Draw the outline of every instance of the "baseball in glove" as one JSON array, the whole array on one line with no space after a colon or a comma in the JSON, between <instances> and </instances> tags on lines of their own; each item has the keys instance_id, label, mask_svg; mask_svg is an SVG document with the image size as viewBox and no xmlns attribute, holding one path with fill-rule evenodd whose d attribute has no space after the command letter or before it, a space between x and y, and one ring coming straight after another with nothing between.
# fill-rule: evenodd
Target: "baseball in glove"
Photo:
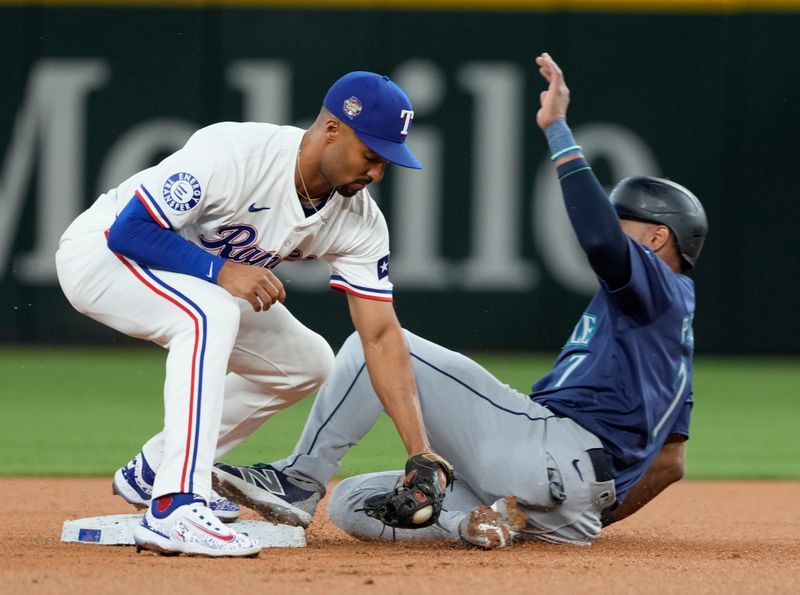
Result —
<instances>
[{"instance_id":1,"label":"baseball in glove","mask_svg":"<svg viewBox=\"0 0 800 595\"><path fill-rule=\"evenodd\" d=\"M400 477L394 490L367 498L362 509L368 516L378 519L386 525L394 528L415 529L429 526L437 522L442 509L445 489L454 482L454 474L452 465L441 457L433 453L427 452L412 456L406 462L405 475ZM438 470L441 470L445 478L445 484L443 488Z\"/></svg>"}]
</instances>

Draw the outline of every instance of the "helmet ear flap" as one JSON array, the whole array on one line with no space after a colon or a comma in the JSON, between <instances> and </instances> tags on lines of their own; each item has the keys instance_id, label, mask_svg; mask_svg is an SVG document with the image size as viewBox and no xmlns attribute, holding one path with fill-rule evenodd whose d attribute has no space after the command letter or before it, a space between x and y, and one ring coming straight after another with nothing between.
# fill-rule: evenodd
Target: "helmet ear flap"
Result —
<instances>
[{"instance_id":1,"label":"helmet ear flap","mask_svg":"<svg viewBox=\"0 0 800 595\"><path fill-rule=\"evenodd\" d=\"M709 229L704 209L698 198L686 188L669 180L647 176L627 177L619 182L610 195L610 200L620 218L625 218L666 225L674 235L681 261L682 270L686 271L694 267L701 253Z\"/></svg>"}]
</instances>

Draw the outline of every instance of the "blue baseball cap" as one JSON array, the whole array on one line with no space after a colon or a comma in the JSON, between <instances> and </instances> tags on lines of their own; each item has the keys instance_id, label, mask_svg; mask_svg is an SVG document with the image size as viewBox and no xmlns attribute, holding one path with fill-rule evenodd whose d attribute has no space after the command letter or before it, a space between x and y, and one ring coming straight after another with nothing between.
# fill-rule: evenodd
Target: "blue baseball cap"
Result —
<instances>
[{"instance_id":1,"label":"blue baseball cap","mask_svg":"<svg viewBox=\"0 0 800 595\"><path fill-rule=\"evenodd\" d=\"M422 165L406 145L406 140L414 114L410 100L400 87L386 76L364 71L356 71L347 74L334 83L328 91L322 104L335 116L353 129L360 140L373 151L388 161L404 167L421 169Z\"/></svg>"}]
</instances>

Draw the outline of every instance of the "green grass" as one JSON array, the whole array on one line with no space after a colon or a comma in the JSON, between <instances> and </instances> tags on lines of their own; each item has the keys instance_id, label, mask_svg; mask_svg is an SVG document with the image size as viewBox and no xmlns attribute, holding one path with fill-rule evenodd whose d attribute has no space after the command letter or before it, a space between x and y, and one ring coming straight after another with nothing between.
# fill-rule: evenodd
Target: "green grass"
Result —
<instances>
[{"instance_id":1,"label":"green grass","mask_svg":"<svg viewBox=\"0 0 800 595\"><path fill-rule=\"evenodd\" d=\"M137 451L143 442L160 429L163 415L161 396L165 353L157 349L26 349L2 348L0 356L0 475L108 475ZM695 405L687 461L689 478L800 478L800 440L794 426L800 418L800 359L700 358L695 362ZM307 400L280 413L229 455L228 460L239 462L267 461L289 454L313 401ZM341 476L401 466L405 458L401 444L389 419L383 416L369 435L346 456L340 472ZM507 354L477 355L476 359L509 385L527 393L531 382L549 368L553 356Z\"/></svg>"}]
</instances>

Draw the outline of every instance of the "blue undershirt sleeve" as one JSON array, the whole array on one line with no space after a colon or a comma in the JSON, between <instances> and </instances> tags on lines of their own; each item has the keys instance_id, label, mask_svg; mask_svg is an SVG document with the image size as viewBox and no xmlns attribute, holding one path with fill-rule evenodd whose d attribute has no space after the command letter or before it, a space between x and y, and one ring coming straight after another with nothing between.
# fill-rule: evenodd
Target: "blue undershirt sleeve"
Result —
<instances>
[{"instance_id":1,"label":"blue undershirt sleeve","mask_svg":"<svg viewBox=\"0 0 800 595\"><path fill-rule=\"evenodd\" d=\"M625 235L620 226L618 215L584 157L566 162L557 168L560 183L567 212L580 244L587 255L591 267L609 289L617 289L625 286L631 278L631 266L629 258L629 245Z\"/></svg>"},{"instance_id":2,"label":"blue undershirt sleeve","mask_svg":"<svg viewBox=\"0 0 800 595\"><path fill-rule=\"evenodd\" d=\"M160 227L153 219L135 195L128 203L109 230L107 240L108 247L114 252L127 257L144 266L191 275L215 283L225 259L207 252L191 243L172 231Z\"/></svg>"}]
</instances>

